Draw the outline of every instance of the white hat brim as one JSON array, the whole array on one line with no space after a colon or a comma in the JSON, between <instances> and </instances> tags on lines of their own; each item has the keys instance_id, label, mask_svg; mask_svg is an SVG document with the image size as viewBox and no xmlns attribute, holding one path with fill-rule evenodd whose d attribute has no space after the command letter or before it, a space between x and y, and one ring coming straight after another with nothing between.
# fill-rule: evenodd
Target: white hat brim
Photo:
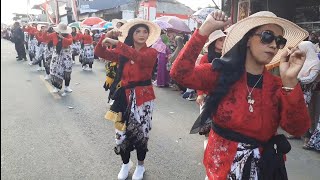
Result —
<instances>
[{"instance_id":1,"label":"white hat brim","mask_svg":"<svg viewBox=\"0 0 320 180\"><path fill-rule=\"evenodd\" d=\"M57 27L53 27L53 28L57 33L66 34L71 34L72 30L72 28L68 26L67 25L67 29L66 30L62 30Z\"/></svg>"},{"instance_id":2,"label":"white hat brim","mask_svg":"<svg viewBox=\"0 0 320 180\"><path fill-rule=\"evenodd\" d=\"M214 32L209 36L209 40L204 46L205 50L208 51L208 46L213 42L222 37L227 37L225 36L227 35L222 32L224 31L218 30Z\"/></svg>"},{"instance_id":3,"label":"white hat brim","mask_svg":"<svg viewBox=\"0 0 320 180\"><path fill-rule=\"evenodd\" d=\"M283 52L289 47L295 47L303 40L308 37L308 32L297 25L285 19L279 17L259 16L250 16L233 25L227 34L223 47L222 52L222 57L237 43L242 39L244 35L252 29L256 27L268 24L275 24L283 28L284 32L284 36L287 40L286 46L282 49L279 50L272 60L267 66L274 66L280 62L280 58Z\"/></svg>"},{"instance_id":4,"label":"white hat brim","mask_svg":"<svg viewBox=\"0 0 320 180\"><path fill-rule=\"evenodd\" d=\"M118 30L122 32L122 35L118 37L118 38L120 42L124 42L126 37L128 36L128 33L131 28L132 27L138 24L144 24L148 26L149 28L149 36L146 42L146 43L148 47L155 43L158 39L160 37L161 31L160 27L157 24L150 21L145 20L141 19L135 19L133 20L128 22L122 26L122 27Z\"/></svg>"},{"instance_id":5,"label":"white hat brim","mask_svg":"<svg viewBox=\"0 0 320 180\"><path fill-rule=\"evenodd\" d=\"M112 22L112 27L115 28L116 28L117 23L121 22L121 23L125 24L128 22L126 20L118 19L113 19Z\"/></svg>"}]
</instances>

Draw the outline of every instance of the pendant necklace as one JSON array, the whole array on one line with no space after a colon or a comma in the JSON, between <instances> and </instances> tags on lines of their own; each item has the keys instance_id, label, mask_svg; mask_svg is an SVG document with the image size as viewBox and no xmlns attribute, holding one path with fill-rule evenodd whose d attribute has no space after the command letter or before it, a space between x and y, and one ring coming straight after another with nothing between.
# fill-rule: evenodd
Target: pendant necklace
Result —
<instances>
[{"instance_id":1,"label":"pendant necklace","mask_svg":"<svg viewBox=\"0 0 320 180\"><path fill-rule=\"evenodd\" d=\"M246 85L247 87L248 93L249 93L247 97L247 101L249 105L249 112L252 112L250 113L254 112L253 105L255 102L255 100L253 98L252 93L254 89L257 85L261 79L262 77L262 73L260 77L258 80L252 88L250 92L249 89L248 85Z\"/></svg>"}]
</instances>

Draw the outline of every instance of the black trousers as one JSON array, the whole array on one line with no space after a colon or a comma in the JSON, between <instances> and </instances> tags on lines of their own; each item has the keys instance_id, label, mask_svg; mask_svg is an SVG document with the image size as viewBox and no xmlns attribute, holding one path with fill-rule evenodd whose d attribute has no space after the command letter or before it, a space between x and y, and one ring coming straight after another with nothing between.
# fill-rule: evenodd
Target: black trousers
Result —
<instances>
[{"instance_id":1,"label":"black trousers","mask_svg":"<svg viewBox=\"0 0 320 180\"><path fill-rule=\"evenodd\" d=\"M15 48L17 52L19 58L26 58L26 54L25 50L24 43L15 43Z\"/></svg>"},{"instance_id":2,"label":"black trousers","mask_svg":"<svg viewBox=\"0 0 320 180\"><path fill-rule=\"evenodd\" d=\"M93 64L94 63L90 63L82 62L82 66L84 66L88 64L91 69Z\"/></svg>"},{"instance_id":3,"label":"black trousers","mask_svg":"<svg viewBox=\"0 0 320 180\"><path fill-rule=\"evenodd\" d=\"M138 162L139 161L144 161L146 156L147 151L144 149L138 148L136 149L137 155ZM124 151L126 152L121 151L120 153L123 163L124 164L125 164L129 163L130 159L131 152L129 151Z\"/></svg>"}]
</instances>

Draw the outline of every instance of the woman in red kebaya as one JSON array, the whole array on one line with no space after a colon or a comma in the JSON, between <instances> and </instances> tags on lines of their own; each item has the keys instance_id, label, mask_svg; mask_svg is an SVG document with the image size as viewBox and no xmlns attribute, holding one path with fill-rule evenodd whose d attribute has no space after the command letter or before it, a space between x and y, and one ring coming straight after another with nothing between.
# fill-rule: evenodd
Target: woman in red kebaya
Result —
<instances>
[{"instance_id":1,"label":"woman in red kebaya","mask_svg":"<svg viewBox=\"0 0 320 180\"><path fill-rule=\"evenodd\" d=\"M65 82L65 87L64 92L72 92L72 89L69 87L71 78L72 66L73 65L72 61L72 57L70 47L73 41L71 34L71 28L66 25L67 24L61 23L56 27L54 27L55 32L50 34L47 34L46 38L51 41L52 41L55 46L55 50L53 53L50 68L51 81L54 87L53 93L54 92L55 93L59 92L59 91L62 87L63 79Z\"/></svg>"},{"instance_id":2,"label":"woman in red kebaya","mask_svg":"<svg viewBox=\"0 0 320 180\"><path fill-rule=\"evenodd\" d=\"M37 70L40 71L45 70L44 64L45 62L46 57L48 53L47 54L48 48L47 49L48 42L49 42L47 38L45 38L48 28L48 26L44 25L38 25L38 29L40 29L35 35L36 38L38 42L38 47L36 52L35 59L33 62L33 64L39 64L39 66Z\"/></svg>"},{"instance_id":3,"label":"woman in red kebaya","mask_svg":"<svg viewBox=\"0 0 320 180\"><path fill-rule=\"evenodd\" d=\"M50 63L52 58L53 46L53 41L49 39L47 35L54 32L53 28L51 27L41 26L41 32L35 34L37 38L39 43L41 43L38 48L36 55L35 61L33 63L39 62L40 71L41 70L45 70L46 72L45 80L49 80L50 78ZM44 67L40 66L42 65L42 62Z\"/></svg>"},{"instance_id":4,"label":"woman in red kebaya","mask_svg":"<svg viewBox=\"0 0 320 180\"><path fill-rule=\"evenodd\" d=\"M298 74L305 60L305 54L297 48L292 48L289 53L287 47L294 47L301 41L307 37L308 33L290 21L278 17L272 13L267 11L258 12L236 23L227 35L222 52L222 58L214 60L212 64L203 64L195 67L195 62L208 37L212 32L228 25L230 21L221 10L208 15L205 22L195 32L174 63L170 73L172 78L186 87L206 91L211 94L205 103L204 109L199 117L201 121L206 121L208 117L212 119L212 125L203 161L206 169L206 173L209 180L244 179L264 179L273 180L287 179L283 155L289 152L291 147L284 135L277 135L277 130L279 126L293 135L303 135L311 125L305 104L302 91L297 79ZM275 59L280 61L280 72L281 78L273 76L266 70L265 65Z\"/></svg>"},{"instance_id":5,"label":"woman in red kebaya","mask_svg":"<svg viewBox=\"0 0 320 180\"><path fill-rule=\"evenodd\" d=\"M31 27L29 24L24 30L24 31L28 33L29 37L28 44L28 52L30 60L29 65L32 65L32 61L34 58L35 57L38 44L38 42L35 36L38 31L37 29L37 25L36 23L32 23Z\"/></svg>"},{"instance_id":6,"label":"woman in red kebaya","mask_svg":"<svg viewBox=\"0 0 320 180\"><path fill-rule=\"evenodd\" d=\"M80 54L81 44L80 42L82 34L77 32L77 27L72 27L72 31L71 33L73 40L73 42L71 46L72 56L73 64L75 64L75 56L79 55Z\"/></svg>"},{"instance_id":7,"label":"woman in red kebaya","mask_svg":"<svg viewBox=\"0 0 320 180\"><path fill-rule=\"evenodd\" d=\"M84 29L84 33L81 37L81 42L83 45L82 53L81 54L81 58L82 68L83 70L92 71L92 67L94 60L94 55L93 40L92 36L90 34L90 30L86 28ZM88 65L89 67L86 66Z\"/></svg>"},{"instance_id":8,"label":"woman in red kebaya","mask_svg":"<svg viewBox=\"0 0 320 180\"><path fill-rule=\"evenodd\" d=\"M120 154L123 162L122 167L118 175L118 179L126 179L130 170L130 152L136 149L137 153L138 164L134 172L132 179L143 179L143 175L145 171L144 162L148 148L149 133L151 129L152 117L155 96L151 81L153 68L157 59L157 51L149 47L159 38L161 30L155 23L144 20L135 19L123 25L118 31L114 30L110 31L106 34L106 38L101 38L95 49L95 54L104 59L119 63L115 79L110 89L111 96L114 101L110 109L114 112L120 114L120 122L123 126L120 128L116 125L116 146L115 150L116 154ZM105 44L117 46L113 49L107 49ZM111 37L118 37L120 40L111 39Z\"/></svg>"}]
</instances>

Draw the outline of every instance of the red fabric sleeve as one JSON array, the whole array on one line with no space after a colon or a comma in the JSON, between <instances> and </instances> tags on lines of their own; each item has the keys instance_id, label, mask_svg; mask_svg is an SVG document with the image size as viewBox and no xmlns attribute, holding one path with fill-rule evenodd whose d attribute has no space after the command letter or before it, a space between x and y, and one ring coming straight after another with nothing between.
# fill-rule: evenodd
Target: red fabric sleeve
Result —
<instances>
[{"instance_id":1,"label":"red fabric sleeve","mask_svg":"<svg viewBox=\"0 0 320 180\"><path fill-rule=\"evenodd\" d=\"M108 60L114 62L118 62L119 55L115 51L115 49L108 49L104 46L102 46L102 41L104 40L105 36L106 35L102 35L98 43L95 47L94 52L95 55L106 60Z\"/></svg>"},{"instance_id":2,"label":"red fabric sleeve","mask_svg":"<svg viewBox=\"0 0 320 180\"><path fill-rule=\"evenodd\" d=\"M36 39L40 42L44 42L45 40L44 41L45 36L44 33L40 32L35 34Z\"/></svg>"},{"instance_id":3,"label":"red fabric sleeve","mask_svg":"<svg viewBox=\"0 0 320 180\"><path fill-rule=\"evenodd\" d=\"M58 40L56 32L52 32L54 33L46 33L45 35L45 39L46 37L48 41L53 41L54 46L56 46L58 42Z\"/></svg>"},{"instance_id":4,"label":"red fabric sleeve","mask_svg":"<svg viewBox=\"0 0 320 180\"><path fill-rule=\"evenodd\" d=\"M280 126L286 131L292 135L297 136L301 136L309 129L311 125L311 121L309 115L304 99L302 90L299 84L294 88L294 90L289 93L288 93L281 89L278 93L280 97L281 109L281 113Z\"/></svg>"},{"instance_id":5,"label":"red fabric sleeve","mask_svg":"<svg viewBox=\"0 0 320 180\"><path fill-rule=\"evenodd\" d=\"M200 60L199 65L209 63L208 58L208 54L206 54L202 56ZM198 95L202 95L207 94L205 92L201 90L197 90L197 95L200 96Z\"/></svg>"},{"instance_id":6,"label":"red fabric sleeve","mask_svg":"<svg viewBox=\"0 0 320 180\"><path fill-rule=\"evenodd\" d=\"M152 48L147 48L146 50L142 51L138 51L135 49L121 42L119 42L115 50L117 53L122 55L137 63L142 67L153 67L155 62L157 58L157 54L158 54L156 50Z\"/></svg>"},{"instance_id":7,"label":"red fabric sleeve","mask_svg":"<svg viewBox=\"0 0 320 180\"><path fill-rule=\"evenodd\" d=\"M92 36L88 35L82 35L83 43L86 44L92 44L93 40Z\"/></svg>"},{"instance_id":8,"label":"red fabric sleeve","mask_svg":"<svg viewBox=\"0 0 320 180\"><path fill-rule=\"evenodd\" d=\"M73 43L73 40L72 35L69 34L69 35L63 38L62 41L62 46L65 48L69 46Z\"/></svg>"},{"instance_id":9,"label":"red fabric sleeve","mask_svg":"<svg viewBox=\"0 0 320 180\"><path fill-rule=\"evenodd\" d=\"M180 84L188 88L206 91L210 91L213 90L215 84L218 77L218 72L213 70L212 65L208 63L195 66L195 63L208 37L206 36L201 36L197 29L192 37L181 51L176 59L173 64L170 74L171 77Z\"/></svg>"}]
</instances>

